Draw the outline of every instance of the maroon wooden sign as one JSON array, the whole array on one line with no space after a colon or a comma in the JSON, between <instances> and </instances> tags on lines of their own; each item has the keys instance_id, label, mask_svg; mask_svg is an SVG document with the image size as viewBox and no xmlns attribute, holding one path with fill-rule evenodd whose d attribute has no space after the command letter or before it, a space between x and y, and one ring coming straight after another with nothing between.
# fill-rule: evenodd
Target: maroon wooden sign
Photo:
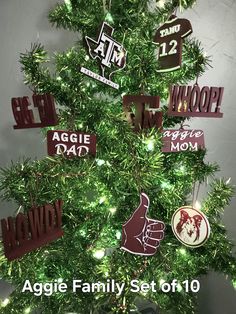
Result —
<instances>
[{"instance_id":1,"label":"maroon wooden sign","mask_svg":"<svg viewBox=\"0 0 236 314\"><path fill-rule=\"evenodd\" d=\"M131 95L125 95L123 98L123 109L126 115L127 120L134 126L134 131L139 131L143 129L147 129L155 127L160 129L162 126L162 113L159 108L160 106L160 96L149 96L139 95L135 96ZM134 111L135 113L132 112L132 106L133 104L135 109Z\"/></svg>"},{"instance_id":2,"label":"maroon wooden sign","mask_svg":"<svg viewBox=\"0 0 236 314\"><path fill-rule=\"evenodd\" d=\"M196 151L205 148L204 133L202 130L188 130L181 129L177 130L164 130L163 133L163 145L162 152L168 153L171 152L180 152L189 150Z\"/></svg>"},{"instance_id":3,"label":"maroon wooden sign","mask_svg":"<svg viewBox=\"0 0 236 314\"><path fill-rule=\"evenodd\" d=\"M35 122L33 111L29 108L31 105L29 97L24 97L12 98L11 102L13 114L16 122L14 129L18 129L33 128L43 127L54 126L58 124L57 114L56 113L54 99L52 95L48 94L38 95L34 94L32 97L34 106L38 108L40 122Z\"/></svg>"},{"instance_id":4,"label":"maroon wooden sign","mask_svg":"<svg viewBox=\"0 0 236 314\"><path fill-rule=\"evenodd\" d=\"M57 200L53 205L49 204L39 207L31 209L27 214L19 213L16 218L10 217L1 220L2 235L5 255L9 261L22 257L25 254L32 251L53 241L63 236L62 223L62 207L63 203L61 200Z\"/></svg>"},{"instance_id":5,"label":"maroon wooden sign","mask_svg":"<svg viewBox=\"0 0 236 314\"><path fill-rule=\"evenodd\" d=\"M168 115L172 116L193 117L205 117L222 118L224 114L220 112L222 100L224 89L223 87L211 87L205 86L201 88L197 85L192 86L172 86L170 89L170 102L169 106Z\"/></svg>"},{"instance_id":6,"label":"maroon wooden sign","mask_svg":"<svg viewBox=\"0 0 236 314\"><path fill-rule=\"evenodd\" d=\"M80 71L86 75L99 81L116 89L119 89L119 84L114 83L111 79L112 75L116 72L123 69L126 65L126 57L127 53L125 49L122 44L113 39L114 28L105 22L103 22L100 28L99 34L96 39L86 36L85 35L85 40L88 50L88 52L91 58L98 61L101 71L101 75L98 74L86 68L81 67Z\"/></svg>"},{"instance_id":7,"label":"maroon wooden sign","mask_svg":"<svg viewBox=\"0 0 236 314\"><path fill-rule=\"evenodd\" d=\"M57 155L62 155L66 157L72 157L74 156L83 157L89 154L96 155L96 136L94 135L79 132L59 131L47 131L47 137L48 155L52 156Z\"/></svg>"},{"instance_id":8,"label":"maroon wooden sign","mask_svg":"<svg viewBox=\"0 0 236 314\"><path fill-rule=\"evenodd\" d=\"M158 45L159 49L158 53L159 67L158 72L165 72L172 71L176 70L180 68L182 64L182 52L183 40L192 33L192 27L190 21L186 19L181 19L174 15L172 15L157 31L154 38L154 42Z\"/></svg>"}]
</instances>

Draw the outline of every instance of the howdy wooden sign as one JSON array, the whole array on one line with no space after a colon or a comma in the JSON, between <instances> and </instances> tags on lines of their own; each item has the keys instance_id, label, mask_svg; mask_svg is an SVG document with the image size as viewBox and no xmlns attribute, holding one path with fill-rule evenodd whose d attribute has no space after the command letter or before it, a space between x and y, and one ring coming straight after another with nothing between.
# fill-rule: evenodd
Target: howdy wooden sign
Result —
<instances>
[{"instance_id":1,"label":"howdy wooden sign","mask_svg":"<svg viewBox=\"0 0 236 314\"><path fill-rule=\"evenodd\" d=\"M53 205L49 204L35 208L32 208L27 214L19 213L16 217L16 219L10 217L1 220L2 235L5 255L10 261L21 257L25 254L32 251L53 241L63 236L62 223L62 207L63 203L61 200L57 200Z\"/></svg>"},{"instance_id":2,"label":"howdy wooden sign","mask_svg":"<svg viewBox=\"0 0 236 314\"><path fill-rule=\"evenodd\" d=\"M83 157L89 154L96 155L96 136L94 135L79 132L59 131L47 131L47 137L48 155L52 156L57 155L62 155L66 157L72 157L74 156Z\"/></svg>"},{"instance_id":3,"label":"howdy wooden sign","mask_svg":"<svg viewBox=\"0 0 236 314\"><path fill-rule=\"evenodd\" d=\"M16 122L14 129L18 129L33 128L43 127L54 126L58 124L57 114L56 113L54 100L53 96L49 94L39 95L34 94L32 97L34 106L38 108L39 117L41 122L35 122L33 111L29 108L31 105L29 97L24 97L12 98L11 102L13 114Z\"/></svg>"},{"instance_id":4,"label":"howdy wooden sign","mask_svg":"<svg viewBox=\"0 0 236 314\"><path fill-rule=\"evenodd\" d=\"M162 152L168 153L171 152L178 152L190 150L195 151L205 148L204 133L202 130L188 130L181 129L177 130L167 130L163 131L163 145Z\"/></svg>"},{"instance_id":5,"label":"howdy wooden sign","mask_svg":"<svg viewBox=\"0 0 236 314\"><path fill-rule=\"evenodd\" d=\"M222 100L224 89L223 87L211 87L205 86L201 89L197 84L193 86L174 86L170 88L170 102L169 106L168 115L172 116L193 117L205 117L222 118L224 114L220 112Z\"/></svg>"},{"instance_id":6,"label":"howdy wooden sign","mask_svg":"<svg viewBox=\"0 0 236 314\"><path fill-rule=\"evenodd\" d=\"M162 112L160 112L160 96L149 96L139 95L135 96L131 95L125 95L123 98L123 109L125 113L127 119L134 127L134 131L139 131L143 129L148 129L153 127L160 128L162 127ZM134 111L135 113L132 112L132 103L135 109Z\"/></svg>"}]
</instances>

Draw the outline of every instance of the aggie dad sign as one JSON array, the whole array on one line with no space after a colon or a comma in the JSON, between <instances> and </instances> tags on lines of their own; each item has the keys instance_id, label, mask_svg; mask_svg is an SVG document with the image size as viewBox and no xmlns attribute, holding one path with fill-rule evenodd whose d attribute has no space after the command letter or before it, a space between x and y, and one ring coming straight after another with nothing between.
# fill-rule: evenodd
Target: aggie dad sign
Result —
<instances>
[{"instance_id":1,"label":"aggie dad sign","mask_svg":"<svg viewBox=\"0 0 236 314\"><path fill-rule=\"evenodd\" d=\"M47 137L48 155L51 156L58 155L62 155L66 157L72 157L74 156L83 157L89 154L96 155L96 136L94 135L79 132L59 131L47 131Z\"/></svg>"}]
</instances>

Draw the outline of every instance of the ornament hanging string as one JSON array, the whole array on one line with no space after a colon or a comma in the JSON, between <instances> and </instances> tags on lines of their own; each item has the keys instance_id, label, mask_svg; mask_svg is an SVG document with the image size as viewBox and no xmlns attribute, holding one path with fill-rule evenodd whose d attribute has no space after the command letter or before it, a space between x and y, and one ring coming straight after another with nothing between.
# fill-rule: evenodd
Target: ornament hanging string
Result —
<instances>
[{"instance_id":1,"label":"ornament hanging string","mask_svg":"<svg viewBox=\"0 0 236 314\"><path fill-rule=\"evenodd\" d=\"M107 13L106 4L106 0L102 0L103 4L104 15L105 14Z\"/></svg>"},{"instance_id":2,"label":"ornament hanging string","mask_svg":"<svg viewBox=\"0 0 236 314\"><path fill-rule=\"evenodd\" d=\"M180 130L184 130L185 127L190 127L190 125L184 124L184 120L183 122L181 122L180 126Z\"/></svg>"},{"instance_id":3,"label":"ornament hanging string","mask_svg":"<svg viewBox=\"0 0 236 314\"><path fill-rule=\"evenodd\" d=\"M198 198L200 190L201 183L199 182L198 181L197 192L196 189L196 182L194 182L193 189L193 194L192 203L192 207L196 207L194 206ZM196 198L195 195L195 190L196 192Z\"/></svg>"},{"instance_id":4,"label":"ornament hanging string","mask_svg":"<svg viewBox=\"0 0 236 314\"><path fill-rule=\"evenodd\" d=\"M27 88L29 88L32 93L33 91L33 94L36 94L37 92L36 88L34 87L27 86L29 87Z\"/></svg>"},{"instance_id":5,"label":"ornament hanging string","mask_svg":"<svg viewBox=\"0 0 236 314\"><path fill-rule=\"evenodd\" d=\"M195 84L193 85L198 86L199 84L198 83L199 79L199 75L197 75Z\"/></svg>"},{"instance_id":6,"label":"ornament hanging string","mask_svg":"<svg viewBox=\"0 0 236 314\"><path fill-rule=\"evenodd\" d=\"M179 4L180 12L183 12L182 0L179 0Z\"/></svg>"}]
</instances>

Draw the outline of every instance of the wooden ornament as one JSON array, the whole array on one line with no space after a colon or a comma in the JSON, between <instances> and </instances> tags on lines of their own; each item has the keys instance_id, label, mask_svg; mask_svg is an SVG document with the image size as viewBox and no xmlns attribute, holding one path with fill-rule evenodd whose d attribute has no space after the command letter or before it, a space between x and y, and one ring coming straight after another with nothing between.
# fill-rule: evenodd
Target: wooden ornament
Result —
<instances>
[{"instance_id":1,"label":"wooden ornament","mask_svg":"<svg viewBox=\"0 0 236 314\"><path fill-rule=\"evenodd\" d=\"M210 226L207 218L201 211L197 210L190 206L184 206L177 210L174 214L172 218L172 224L171 222L173 232L178 240L185 245L189 247L196 248L201 246L205 244L208 239L210 235Z\"/></svg>"},{"instance_id":2,"label":"wooden ornament","mask_svg":"<svg viewBox=\"0 0 236 314\"><path fill-rule=\"evenodd\" d=\"M96 135L86 134L87 133L78 132L62 131L54 130L47 132L47 139L48 155L53 156L58 155L62 155L65 157L83 157L89 154L96 155Z\"/></svg>"},{"instance_id":3,"label":"wooden ornament","mask_svg":"<svg viewBox=\"0 0 236 314\"><path fill-rule=\"evenodd\" d=\"M176 130L164 130L163 133L163 145L162 152L168 153L173 152L181 152L189 150L194 151L205 148L204 133L202 130L187 130L180 128L182 129Z\"/></svg>"},{"instance_id":4,"label":"wooden ornament","mask_svg":"<svg viewBox=\"0 0 236 314\"><path fill-rule=\"evenodd\" d=\"M196 84L193 86L179 86L175 85L170 88L170 100L168 112L169 116L194 117L222 118L224 114L220 112L222 100L224 89L223 87L211 87L205 86L201 88Z\"/></svg>"},{"instance_id":5,"label":"wooden ornament","mask_svg":"<svg viewBox=\"0 0 236 314\"><path fill-rule=\"evenodd\" d=\"M35 208L32 208L27 214L19 213L16 218L10 217L1 220L2 235L5 255L8 260L11 261L21 257L25 254L45 245L63 236L62 223L62 209L63 201L57 200L53 205L49 204Z\"/></svg>"},{"instance_id":6,"label":"wooden ornament","mask_svg":"<svg viewBox=\"0 0 236 314\"><path fill-rule=\"evenodd\" d=\"M116 72L122 69L126 66L126 51L123 46L112 38L114 28L105 22L103 22L96 40L85 35L85 41L88 48L89 55L93 59L97 59L101 70L101 75L97 74L88 69L81 67L80 71L86 75L114 88L119 90L119 85L111 81L111 76ZM108 74L104 73L108 69Z\"/></svg>"},{"instance_id":7,"label":"wooden ornament","mask_svg":"<svg viewBox=\"0 0 236 314\"><path fill-rule=\"evenodd\" d=\"M122 227L122 244L121 249L122 249L136 255L148 256L152 256L156 253L161 241L164 237L165 224L161 221L151 219L147 218L147 212L149 208L150 202L148 197L145 193L141 193L140 198L140 204L131 217Z\"/></svg>"},{"instance_id":8,"label":"wooden ornament","mask_svg":"<svg viewBox=\"0 0 236 314\"><path fill-rule=\"evenodd\" d=\"M172 71L176 70L180 68L182 63L182 51L183 39L190 35L192 32L192 27L190 21L186 19L182 19L178 18L174 15L172 15L169 20L162 25L157 31L154 38L154 41L159 47L158 57L159 61L159 67L158 72L165 72Z\"/></svg>"},{"instance_id":9,"label":"wooden ornament","mask_svg":"<svg viewBox=\"0 0 236 314\"><path fill-rule=\"evenodd\" d=\"M40 122L35 122L33 111L30 109L31 103L28 97L24 97L12 98L11 102L13 114L16 122L14 129L20 129L33 128L53 126L57 125L58 123L54 100L53 96L49 94L37 95L35 94L32 96L34 107L38 108Z\"/></svg>"},{"instance_id":10,"label":"wooden ornament","mask_svg":"<svg viewBox=\"0 0 236 314\"><path fill-rule=\"evenodd\" d=\"M131 95L125 95L123 98L123 109L125 113L127 120L131 123L134 128L134 131L138 132L143 129L147 129L155 127L158 128L162 128L162 112L160 112L160 96L149 96L139 95L135 96ZM132 112L132 105L134 105L135 113Z\"/></svg>"}]
</instances>

